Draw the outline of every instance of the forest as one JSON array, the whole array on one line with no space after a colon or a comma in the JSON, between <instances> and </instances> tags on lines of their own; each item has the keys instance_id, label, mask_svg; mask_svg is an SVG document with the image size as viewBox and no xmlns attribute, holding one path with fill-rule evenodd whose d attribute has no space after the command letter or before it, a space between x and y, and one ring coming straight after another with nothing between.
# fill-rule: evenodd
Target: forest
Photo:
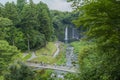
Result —
<instances>
[{"instance_id":1,"label":"forest","mask_svg":"<svg viewBox=\"0 0 120 80\"><path fill-rule=\"evenodd\" d=\"M16 5L14 2L10 3L8 2L4 5L1 4L0 9L1 14L0 12L1 19L0 19L1 24L0 24L2 27L0 29L1 29L1 33L2 35L0 37L1 40L5 40L9 42L10 45L13 45L17 47L18 49L23 50L29 50L31 49L45 46L47 42L52 40L52 35L54 31L51 20L50 12L46 4L45 4L41 2L37 4L34 4L32 0L31 0L29 4L28 5L25 1L27 0L18 0Z\"/></svg>"},{"instance_id":2,"label":"forest","mask_svg":"<svg viewBox=\"0 0 120 80\"><path fill-rule=\"evenodd\" d=\"M56 10L50 10L48 6L44 3L40 1L38 4L34 3L33 0L29 0L29 3L26 2L26 0L17 0L17 3L12 2L8 2L4 4L0 3L0 80L120 80L120 0L67 0L67 2L72 4L73 12L64 12ZM68 69L76 68L75 65L78 65L78 72L74 73L70 73L70 72L62 74L65 78L58 78L57 76L51 77L52 73L54 73L54 70L47 70L43 69L39 70L35 70L27 65L28 60L35 52L35 58L30 60L29 62L36 63L45 64L49 64L57 66L61 66L66 67L68 57L66 57L68 52L75 54L73 55L77 55L77 60L70 63L74 66ZM79 40L75 40L69 37L72 31L68 30L68 37L71 41L68 43L64 43L65 37L65 30L67 26L69 29L76 28L79 33ZM52 57L57 50L59 51L58 56L54 58ZM28 53L27 56L23 57L25 53ZM56 41L59 46L56 46ZM74 49L72 53L71 48Z\"/></svg>"}]
</instances>

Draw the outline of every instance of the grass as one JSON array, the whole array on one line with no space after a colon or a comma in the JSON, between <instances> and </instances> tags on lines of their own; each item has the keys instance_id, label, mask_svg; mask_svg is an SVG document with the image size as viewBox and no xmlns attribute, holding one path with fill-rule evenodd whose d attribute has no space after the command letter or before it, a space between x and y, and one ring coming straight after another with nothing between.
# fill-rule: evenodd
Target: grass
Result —
<instances>
[{"instance_id":1,"label":"grass","mask_svg":"<svg viewBox=\"0 0 120 80\"><path fill-rule=\"evenodd\" d=\"M4 80L4 77L2 76L0 76L0 80Z\"/></svg>"},{"instance_id":2,"label":"grass","mask_svg":"<svg viewBox=\"0 0 120 80\"><path fill-rule=\"evenodd\" d=\"M84 47L89 47L89 42L87 42L82 40L80 41L72 42L71 44L74 48L74 53L75 53L79 54Z\"/></svg>"},{"instance_id":3,"label":"grass","mask_svg":"<svg viewBox=\"0 0 120 80\"><path fill-rule=\"evenodd\" d=\"M49 69L45 70L45 69L40 70L42 69L36 71L37 75L36 73L37 80L39 79L42 80L48 80L47 76L48 77L50 77L53 72L53 70L47 70Z\"/></svg>"},{"instance_id":4,"label":"grass","mask_svg":"<svg viewBox=\"0 0 120 80\"><path fill-rule=\"evenodd\" d=\"M30 52L29 54L28 54L24 57L21 59L24 61L28 60L32 55Z\"/></svg>"},{"instance_id":5,"label":"grass","mask_svg":"<svg viewBox=\"0 0 120 80\"><path fill-rule=\"evenodd\" d=\"M66 63L66 59L64 54L60 54L58 59L56 58L57 59L56 64L59 65L64 65Z\"/></svg>"},{"instance_id":6,"label":"grass","mask_svg":"<svg viewBox=\"0 0 120 80\"><path fill-rule=\"evenodd\" d=\"M35 62L40 63L41 62L53 64L55 62L55 58L54 58L50 56L39 55L38 57L31 60L31 62Z\"/></svg>"},{"instance_id":7,"label":"grass","mask_svg":"<svg viewBox=\"0 0 120 80\"><path fill-rule=\"evenodd\" d=\"M55 58L57 59L56 64L59 65L64 65L66 62L66 57L65 52L66 54L65 49L66 46L63 44L61 44L59 48L60 48L60 54Z\"/></svg>"},{"instance_id":8,"label":"grass","mask_svg":"<svg viewBox=\"0 0 120 80\"><path fill-rule=\"evenodd\" d=\"M50 42L46 45L47 46L36 51L36 54L37 56L42 55L52 56L57 49L54 43L52 42Z\"/></svg>"},{"instance_id":9,"label":"grass","mask_svg":"<svg viewBox=\"0 0 120 80\"><path fill-rule=\"evenodd\" d=\"M66 61L66 59L65 59L65 45L63 43L60 43L59 49L60 48L60 52L58 56L54 58L52 55L54 54L54 52L56 51L56 46L54 48L53 43L50 42L46 47L36 51L37 53L36 54L38 57L31 60L31 62L36 62L37 63L43 62L48 64L57 64L57 65L62 65L65 64ZM47 53L46 55L43 54L45 52ZM50 51L49 54L48 51ZM52 49L50 50L50 49ZM48 50L46 51L46 50ZM52 52L50 53L50 52ZM51 46L52 46L52 47ZM46 48L47 48L47 49ZM53 50L54 49L54 50Z\"/></svg>"}]
</instances>

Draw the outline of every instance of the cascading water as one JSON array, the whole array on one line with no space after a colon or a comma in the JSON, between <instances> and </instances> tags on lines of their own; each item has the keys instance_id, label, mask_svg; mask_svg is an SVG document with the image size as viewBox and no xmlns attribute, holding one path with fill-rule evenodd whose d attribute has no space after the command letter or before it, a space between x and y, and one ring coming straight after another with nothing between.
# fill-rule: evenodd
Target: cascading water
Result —
<instances>
[{"instance_id":1,"label":"cascading water","mask_svg":"<svg viewBox=\"0 0 120 80\"><path fill-rule=\"evenodd\" d=\"M76 58L75 54L74 56L74 51L73 53L74 48L71 46L70 45L68 42L69 38L68 37L68 32L69 34L68 30L69 32L68 27L66 27L65 30L65 38L64 39L67 46L66 51L66 64L61 66L66 66L71 68L74 67L74 63L73 65L72 63L75 57ZM67 72L55 70L53 74L52 73L51 77L55 77L52 75L56 75L56 79L60 79L64 80L64 74L65 76ZM72 36L74 39L75 37L75 29L73 27Z\"/></svg>"},{"instance_id":2,"label":"cascading water","mask_svg":"<svg viewBox=\"0 0 120 80\"><path fill-rule=\"evenodd\" d=\"M71 45L68 44L68 27L66 27L65 30L65 42L67 46L66 51L66 66L72 67L70 66L72 66L71 57L72 53L73 55L73 48L69 46Z\"/></svg>"},{"instance_id":3,"label":"cascading water","mask_svg":"<svg viewBox=\"0 0 120 80\"><path fill-rule=\"evenodd\" d=\"M65 43L69 42L68 41L68 27L66 27L65 30Z\"/></svg>"}]
</instances>

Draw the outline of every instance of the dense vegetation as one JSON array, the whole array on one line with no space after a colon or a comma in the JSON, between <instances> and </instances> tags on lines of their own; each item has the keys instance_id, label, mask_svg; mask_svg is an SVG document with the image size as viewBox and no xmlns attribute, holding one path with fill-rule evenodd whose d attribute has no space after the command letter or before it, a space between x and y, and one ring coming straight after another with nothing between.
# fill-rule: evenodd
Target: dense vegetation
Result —
<instances>
[{"instance_id":1,"label":"dense vegetation","mask_svg":"<svg viewBox=\"0 0 120 80\"><path fill-rule=\"evenodd\" d=\"M54 31L53 26L52 28L52 23L49 9L48 9L47 5L41 2L37 4L34 4L32 0L28 3L26 3L26 0L17 0L17 4L13 3L15 2L10 3L8 2L4 5L1 4L0 7L0 34L3 34L0 36L0 40L4 40L8 41L10 45L13 45L22 50L24 50L28 49L28 50L36 48L40 48L46 45L47 42L53 40L53 36L52 35Z\"/></svg>"},{"instance_id":2,"label":"dense vegetation","mask_svg":"<svg viewBox=\"0 0 120 80\"><path fill-rule=\"evenodd\" d=\"M26 55L28 56L24 57L21 55L19 50L27 50L39 48L46 46L46 45L49 41L53 41L54 37L53 35L54 29L53 29L51 17L50 12L47 6L47 5L42 2L37 3L39 4L34 4L32 0L29 1L29 3L26 2L26 0L17 0L17 4L16 4L13 2L8 2L4 5L0 3L0 80L31 80L36 79L33 71L23 63L21 63L21 61L24 61L30 57L32 55ZM19 60L20 62L18 62ZM8 67L9 65L9 69Z\"/></svg>"},{"instance_id":3,"label":"dense vegetation","mask_svg":"<svg viewBox=\"0 0 120 80\"><path fill-rule=\"evenodd\" d=\"M74 8L77 8L77 11L80 11L80 15L77 20L72 21L78 26L83 26L84 30L86 30L85 34L85 38L79 42L77 42L73 43L73 46L75 46L75 50L79 55L80 72L81 72L79 79L82 80L119 80L120 78L120 49L120 26L120 1L114 0L86 0L80 3L80 0L68 0L74 2L73 4Z\"/></svg>"},{"instance_id":4,"label":"dense vegetation","mask_svg":"<svg viewBox=\"0 0 120 80\"><path fill-rule=\"evenodd\" d=\"M24 57L22 56L21 55L19 50L28 50L32 49L41 48L41 50L36 51L36 53L38 57L30 61L35 62L39 62L44 61L46 62L51 61L48 63L54 64L56 61L56 64L60 65L64 65L66 61L65 58L65 50L63 46L64 45L60 46L60 53L64 53L63 54L59 54L56 58L50 57L54 54L52 54L56 48L54 44L48 44L49 41L53 41L57 36L58 40L64 41L64 30L66 26L70 26L74 27L75 25L80 29L83 31L79 34L82 34L83 38L79 41L71 43L71 44L74 48L74 52L78 55L78 61L76 61L79 65L79 69L80 73L78 75L69 73L64 76L64 80L120 80L120 25L120 1L118 0L67 0L74 3L72 5L75 10L71 13L67 12L62 12L54 10L50 11L47 6L47 5L41 2L37 4L34 4L32 0L29 1L29 3L26 3L26 0L17 0L17 4L16 5L13 1L12 3L7 2L5 5L1 4L0 5L0 80L55 80L58 78L56 77L51 78L51 75L52 71L50 70L46 70L34 71L23 63L20 61L24 61L31 57L31 53ZM45 48L50 49L49 51L45 50ZM47 46L45 45L50 45L51 47ZM50 54L48 53L51 52ZM42 54L42 59L41 57Z\"/></svg>"},{"instance_id":5,"label":"dense vegetation","mask_svg":"<svg viewBox=\"0 0 120 80\"><path fill-rule=\"evenodd\" d=\"M74 14L70 12L63 12L55 10L51 10L50 12L52 17L53 26L55 30L54 34L57 38L59 41L63 41L64 43L65 33L65 28L68 27L69 29L68 30L70 31L67 31L71 33L68 34L69 36L68 37L70 40L72 35L71 30L71 29L75 27L75 26L72 22L73 19L77 19L76 18L78 14L79 13L74 13Z\"/></svg>"},{"instance_id":6,"label":"dense vegetation","mask_svg":"<svg viewBox=\"0 0 120 80\"><path fill-rule=\"evenodd\" d=\"M58 43L59 51L60 51L58 55L55 57L53 57L55 52L57 51L57 47L56 46L53 42L49 42L46 46L46 47L40 49L35 52L37 57L29 61L30 62L39 63L43 62L42 63L53 65L57 64L58 65L65 65L66 61L66 59L65 56L66 58L65 53L65 45L64 44L60 42Z\"/></svg>"},{"instance_id":7,"label":"dense vegetation","mask_svg":"<svg viewBox=\"0 0 120 80\"><path fill-rule=\"evenodd\" d=\"M6 41L0 40L0 75L4 73L4 72L8 66L8 64L12 63L16 58L13 58L16 56L20 53L17 49L17 48L9 45Z\"/></svg>"}]
</instances>

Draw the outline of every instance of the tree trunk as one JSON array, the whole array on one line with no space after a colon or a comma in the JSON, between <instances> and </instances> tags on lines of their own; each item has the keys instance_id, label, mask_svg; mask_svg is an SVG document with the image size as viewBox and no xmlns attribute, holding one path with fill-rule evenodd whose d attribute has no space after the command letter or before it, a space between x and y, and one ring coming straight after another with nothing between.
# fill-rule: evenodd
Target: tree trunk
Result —
<instances>
[{"instance_id":1,"label":"tree trunk","mask_svg":"<svg viewBox=\"0 0 120 80\"><path fill-rule=\"evenodd\" d=\"M28 51L30 51L30 42L28 37Z\"/></svg>"}]
</instances>

